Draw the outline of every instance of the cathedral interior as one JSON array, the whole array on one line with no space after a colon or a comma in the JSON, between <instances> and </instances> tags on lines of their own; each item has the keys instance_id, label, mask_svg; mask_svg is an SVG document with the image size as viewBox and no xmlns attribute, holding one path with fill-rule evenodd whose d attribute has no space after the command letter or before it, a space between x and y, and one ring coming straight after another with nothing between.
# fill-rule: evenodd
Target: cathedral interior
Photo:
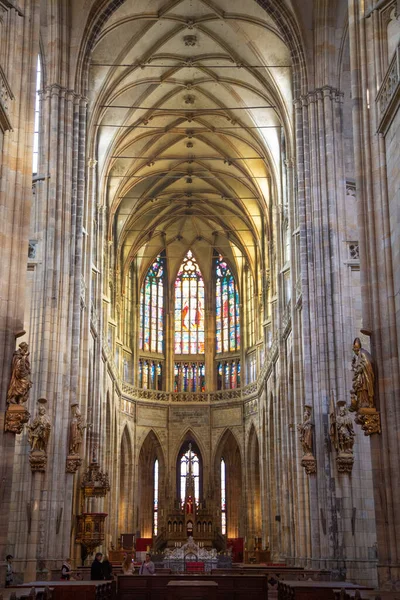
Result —
<instances>
[{"instance_id":1,"label":"cathedral interior","mask_svg":"<svg viewBox=\"0 0 400 600\"><path fill-rule=\"evenodd\" d=\"M123 552L150 552L156 561L179 550L192 538L198 549L240 564L273 564L332 573L335 577L383 590L400 590L400 358L400 1L393 0L0 0L0 244L2 252L0 287L0 589L6 579L6 556L12 555L14 583L37 581L58 570L68 556L74 568L90 564L96 551L119 560Z\"/></svg>"}]
</instances>

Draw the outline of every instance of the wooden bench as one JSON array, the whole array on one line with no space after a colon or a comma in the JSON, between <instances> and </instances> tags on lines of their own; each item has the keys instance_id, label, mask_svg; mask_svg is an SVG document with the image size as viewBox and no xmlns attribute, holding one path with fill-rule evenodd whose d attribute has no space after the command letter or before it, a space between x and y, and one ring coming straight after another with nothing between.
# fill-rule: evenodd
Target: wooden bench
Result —
<instances>
[{"instance_id":1,"label":"wooden bench","mask_svg":"<svg viewBox=\"0 0 400 600\"><path fill-rule=\"evenodd\" d=\"M116 586L115 582L107 581L95 581L91 582L85 581L52 581L40 582L36 581L22 584L8 589L21 590L26 589L28 594L33 587L35 589L38 599L43 596L46 587L51 591L52 600L69 600L73 597L74 600L114 600L116 596Z\"/></svg>"},{"instance_id":2,"label":"wooden bench","mask_svg":"<svg viewBox=\"0 0 400 600\"><path fill-rule=\"evenodd\" d=\"M335 600L335 592L338 588L338 582L308 581L278 581L278 600ZM373 590L369 588L348 582L342 582L339 587L348 590Z\"/></svg>"},{"instance_id":3,"label":"wooden bench","mask_svg":"<svg viewBox=\"0 0 400 600\"><path fill-rule=\"evenodd\" d=\"M256 569L245 566L239 567L236 569L213 569L210 574L233 574L237 573L242 574L247 574L254 573L267 575L269 590L277 590L279 581L283 580L292 581L305 581L309 580L316 581L330 581L332 576L331 571L327 570L308 570L298 567L284 567L280 566L276 567L263 567L259 564ZM338 582L335 586L339 587Z\"/></svg>"},{"instance_id":4,"label":"wooden bench","mask_svg":"<svg viewBox=\"0 0 400 600\"><path fill-rule=\"evenodd\" d=\"M400 592L390 591L378 591L360 590L359 593L359 597L363 600L400 600ZM338 586L338 588L334 590L334 594L335 600L352 600L357 597L355 590L347 590Z\"/></svg>"},{"instance_id":5,"label":"wooden bench","mask_svg":"<svg viewBox=\"0 0 400 600\"><path fill-rule=\"evenodd\" d=\"M204 580L206 581L170 581L167 585L167 600L217 600L218 584L214 581Z\"/></svg>"},{"instance_id":6,"label":"wooden bench","mask_svg":"<svg viewBox=\"0 0 400 600\"><path fill-rule=\"evenodd\" d=\"M213 581L218 582L217 600L267 600L268 596L268 585L266 575L250 574L246 575L234 574L222 574L210 576L209 574L156 574L152 576L142 575L143 576L136 575L130 576L120 575L117 579L117 600L165 600L167 596L167 586L170 581L188 581L192 583L196 582Z\"/></svg>"}]
</instances>

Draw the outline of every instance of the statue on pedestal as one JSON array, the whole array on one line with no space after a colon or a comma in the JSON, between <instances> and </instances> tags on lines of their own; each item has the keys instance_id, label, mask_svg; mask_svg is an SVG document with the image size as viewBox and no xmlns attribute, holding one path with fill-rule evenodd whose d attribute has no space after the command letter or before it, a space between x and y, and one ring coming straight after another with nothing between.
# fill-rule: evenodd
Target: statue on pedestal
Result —
<instances>
[{"instance_id":1,"label":"statue on pedestal","mask_svg":"<svg viewBox=\"0 0 400 600\"><path fill-rule=\"evenodd\" d=\"M84 429L88 426L83 424L83 418L78 403L71 404L72 416L69 433L69 450L67 458L66 469L67 473L75 473L81 464L82 460L80 456L80 450L83 440Z\"/></svg>"},{"instance_id":2,"label":"statue on pedestal","mask_svg":"<svg viewBox=\"0 0 400 600\"><path fill-rule=\"evenodd\" d=\"M357 336L353 343L353 350L354 354L352 359L353 385L351 392L351 404L350 411L357 412L356 423L360 424L366 436L375 433L380 433L380 416L375 404L375 376L373 359L368 351L363 348L360 340Z\"/></svg>"},{"instance_id":3,"label":"statue on pedestal","mask_svg":"<svg viewBox=\"0 0 400 600\"><path fill-rule=\"evenodd\" d=\"M301 463L305 469L307 474L311 474L316 473L316 460L313 454L313 438L312 434L313 424L311 420L312 407L305 404L304 409L303 422L297 425L297 428L300 434L300 440L303 451L303 457Z\"/></svg>"},{"instance_id":4,"label":"statue on pedestal","mask_svg":"<svg viewBox=\"0 0 400 600\"><path fill-rule=\"evenodd\" d=\"M51 429L51 423L46 411L45 405L47 401L43 398L38 400L39 406L38 413L34 420L28 427L28 441L31 446L30 461L32 471L44 471L47 463L47 450Z\"/></svg>"},{"instance_id":5,"label":"statue on pedestal","mask_svg":"<svg viewBox=\"0 0 400 600\"><path fill-rule=\"evenodd\" d=\"M25 342L21 342L17 350L14 352L12 362L12 369L10 381L7 393L7 411L5 417L5 431L10 431L14 433L21 433L24 424L28 422L30 414L23 405L27 402L32 384L31 377L31 365L30 367L28 344Z\"/></svg>"},{"instance_id":6,"label":"statue on pedestal","mask_svg":"<svg viewBox=\"0 0 400 600\"><path fill-rule=\"evenodd\" d=\"M355 435L352 418L344 401L338 401L336 411L333 402L331 398L330 421L330 435L332 443L338 453L336 460L339 473L343 472L351 474L354 461L353 447L355 439Z\"/></svg>"}]
</instances>

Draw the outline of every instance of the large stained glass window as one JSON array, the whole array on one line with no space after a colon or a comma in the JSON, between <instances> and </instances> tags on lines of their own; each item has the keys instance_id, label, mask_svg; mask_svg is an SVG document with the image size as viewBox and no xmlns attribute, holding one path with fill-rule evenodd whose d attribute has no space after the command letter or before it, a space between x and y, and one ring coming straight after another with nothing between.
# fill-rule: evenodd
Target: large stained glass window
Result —
<instances>
[{"instance_id":1,"label":"large stained glass window","mask_svg":"<svg viewBox=\"0 0 400 600\"><path fill-rule=\"evenodd\" d=\"M235 281L230 269L220 254L215 260L216 278L216 353L240 351L240 326L239 297Z\"/></svg>"},{"instance_id":2,"label":"large stained glass window","mask_svg":"<svg viewBox=\"0 0 400 600\"><path fill-rule=\"evenodd\" d=\"M204 284L202 275L198 265L190 249L186 255L180 268L175 283L175 354L204 354Z\"/></svg>"},{"instance_id":3,"label":"large stained glass window","mask_svg":"<svg viewBox=\"0 0 400 600\"><path fill-rule=\"evenodd\" d=\"M140 323L139 346L140 350L161 353L163 352L164 333L163 329L164 323L164 290L165 268L165 256L159 255L149 269L141 289L140 302Z\"/></svg>"}]
</instances>

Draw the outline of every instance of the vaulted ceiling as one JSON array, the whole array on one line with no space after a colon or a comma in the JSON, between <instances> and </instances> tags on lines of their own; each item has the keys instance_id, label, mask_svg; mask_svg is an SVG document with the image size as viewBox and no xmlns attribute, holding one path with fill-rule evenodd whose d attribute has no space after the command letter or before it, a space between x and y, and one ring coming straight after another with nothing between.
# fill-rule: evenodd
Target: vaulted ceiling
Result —
<instances>
[{"instance_id":1,"label":"vaulted ceiling","mask_svg":"<svg viewBox=\"0 0 400 600\"><path fill-rule=\"evenodd\" d=\"M283 135L290 136L292 110L290 53L274 21L255 0L126 0L104 24L93 51L90 69L90 128L97 147L100 201L108 206L110 240L115 240L124 269L135 256L141 268L146 270L149 263L162 248L167 248L171 269L177 269L186 249L191 246L201 264L216 247L240 271L246 262L253 270L260 262L260 248L270 234L270 207L279 198Z\"/></svg>"}]
</instances>

